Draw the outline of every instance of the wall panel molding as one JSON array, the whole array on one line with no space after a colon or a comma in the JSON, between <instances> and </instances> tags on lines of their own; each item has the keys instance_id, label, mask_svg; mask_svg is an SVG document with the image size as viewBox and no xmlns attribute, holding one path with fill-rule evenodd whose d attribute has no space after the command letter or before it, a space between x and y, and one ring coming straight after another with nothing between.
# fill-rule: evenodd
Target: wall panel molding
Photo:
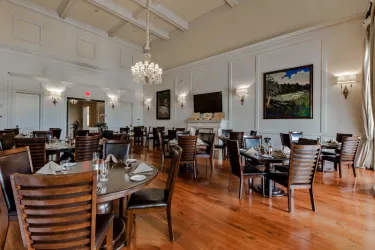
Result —
<instances>
[{"instance_id":1,"label":"wall panel molding","mask_svg":"<svg viewBox=\"0 0 375 250\"><path fill-rule=\"evenodd\" d=\"M41 45L43 45L43 28L41 24L35 23L29 20L13 15L13 23L12 32L13 38L22 40L31 43Z\"/></svg>"},{"instance_id":2,"label":"wall panel molding","mask_svg":"<svg viewBox=\"0 0 375 250\"><path fill-rule=\"evenodd\" d=\"M88 58L94 60L96 59L96 53L97 55L96 49L97 51L97 46L95 42L82 38L79 37L77 40L77 53L82 57Z\"/></svg>"}]
</instances>

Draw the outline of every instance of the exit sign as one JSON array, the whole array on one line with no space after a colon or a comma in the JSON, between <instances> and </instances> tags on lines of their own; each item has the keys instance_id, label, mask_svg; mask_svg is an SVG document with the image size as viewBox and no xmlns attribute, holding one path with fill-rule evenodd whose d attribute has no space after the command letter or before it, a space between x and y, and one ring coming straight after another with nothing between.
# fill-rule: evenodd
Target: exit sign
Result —
<instances>
[{"instance_id":1,"label":"exit sign","mask_svg":"<svg viewBox=\"0 0 375 250\"><path fill-rule=\"evenodd\" d=\"M84 92L85 97L90 97L91 96L91 92L86 91L85 94Z\"/></svg>"}]
</instances>

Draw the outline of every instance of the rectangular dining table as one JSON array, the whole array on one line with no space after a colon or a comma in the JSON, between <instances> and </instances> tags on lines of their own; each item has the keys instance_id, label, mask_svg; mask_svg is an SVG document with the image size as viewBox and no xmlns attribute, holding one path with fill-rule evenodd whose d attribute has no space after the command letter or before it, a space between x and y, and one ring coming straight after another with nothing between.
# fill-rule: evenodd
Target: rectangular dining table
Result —
<instances>
[{"instance_id":1,"label":"rectangular dining table","mask_svg":"<svg viewBox=\"0 0 375 250\"><path fill-rule=\"evenodd\" d=\"M278 163L282 163L289 159L286 157L277 157L275 156L267 157L260 154L253 154L249 153L248 154L246 150L241 149L240 152L241 156L251 160L254 164L259 165L264 165L265 167L265 171L268 173L272 171L272 167L271 164ZM272 194L272 196L283 196L284 194L284 190L278 187L273 187ZM254 185L253 187L256 192L262 194L263 194L263 190L262 185ZM268 194L269 183L269 180L266 179L265 192L264 191L266 198Z\"/></svg>"}]
</instances>

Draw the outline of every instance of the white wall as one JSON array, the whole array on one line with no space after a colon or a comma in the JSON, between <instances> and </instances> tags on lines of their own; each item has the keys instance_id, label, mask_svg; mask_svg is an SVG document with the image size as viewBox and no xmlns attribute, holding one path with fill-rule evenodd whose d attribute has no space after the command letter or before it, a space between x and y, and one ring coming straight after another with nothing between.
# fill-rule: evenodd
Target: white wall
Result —
<instances>
[{"instance_id":1,"label":"white wall","mask_svg":"<svg viewBox=\"0 0 375 250\"><path fill-rule=\"evenodd\" d=\"M164 82L157 87L144 87L144 98L152 98L152 106L149 112L144 111L144 123L147 125L184 126L186 120L193 112L193 103L192 96L195 94L218 91L223 91L223 108L231 128L240 131L258 130L262 135L271 137L276 146L280 145L279 132L303 131L306 136L313 138L322 137L322 139L334 138L337 132L351 132L357 135L363 135L361 101L361 83L353 85L353 91L346 101L341 93L340 87L336 83L336 76L341 74L354 73L360 74L363 52L363 30L361 24L361 17L356 19L335 24L324 28L303 30L206 59L169 70L165 74ZM313 119L297 120L263 120L263 97L263 73L308 64L314 64L313 103ZM176 101L176 96L172 101L172 116L170 121L157 121L155 113L156 91L170 89L175 96L188 91L187 102L183 110ZM235 89L245 86L249 86L245 104L241 106L239 97L235 95Z\"/></svg>"},{"instance_id":2,"label":"white wall","mask_svg":"<svg viewBox=\"0 0 375 250\"><path fill-rule=\"evenodd\" d=\"M65 136L67 110L66 97L84 98L84 91L91 91L91 99L102 100L106 101L106 111L107 117L106 121L110 127L119 127L117 117L124 115L115 109L113 111L109 103L108 94L113 94L120 90L122 94L119 102L132 106L132 124L143 123L143 86L132 82L130 67L134 61L141 57L142 49L109 38L97 32L92 32L60 20L8 2L0 1L0 117L0 129L13 126L11 116L11 94L13 90L41 93L43 98L41 117L41 129L47 129L51 127L61 127ZM40 76L48 78L55 87L59 86L61 81L67 81L75 83L67 87L62 99L54 107L51 101L49 92L45 90L44 86L35 80L25 77L10 77L8 72L24 74L31 76Z\"/></svg>"}]
</instances>

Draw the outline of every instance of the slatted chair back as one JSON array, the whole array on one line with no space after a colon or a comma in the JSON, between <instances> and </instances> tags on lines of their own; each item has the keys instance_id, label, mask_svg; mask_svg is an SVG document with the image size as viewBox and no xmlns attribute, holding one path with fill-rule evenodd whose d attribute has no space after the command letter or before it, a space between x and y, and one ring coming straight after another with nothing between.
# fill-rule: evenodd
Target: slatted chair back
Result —
<instances>
[{"instance_id":1,"label":"slatted chair back","mask_svg":"<svg viewBox=\"0 0 375 250\"><path fill-rule=\"evenodd\" d=\"M2 146L2 150L7 150L13 148L15 145L15 133L12 131L3 131L5 132L0 132L0 142Z\"/></svg>"},{"instance_id":2,"label":"slatted chair back","mask_svg":"<svg viewBox=\"0 0 375 250\"><path fill-rule=\"evenodd\" d=\"M247 149L256 148L262 144L262 136L252 136L244 138L244 149Z\"/></svg>"},{"instance_id":3,"label":"slatted chair back","mask_svg":"<svg viewBox=\"0 0 375 250\"><path fill-rule=\"evenodd\" d=\"M178 145L182 150L181 163L194 163L195 161L196 152L197 142L197 136L179 136L178 139Z\"/></svg>"},{"instance_id":4,"label":"slatted chair back","mask_svg":"<svg viewBox=\"0 0 375 250\"><path fill-rule=\"evenodd\" d=\"M15 142L16 148L25 147L29 147L31 157L32 161L33 171L37 171L41 168L46 164L46 138L15 138Z\"/></svg>"},{"instance_id":5,"label":"slatted chair back","mask_svg":"<svg viewBox=\"0 0 375 250\"><path fill-rule=\"evenodd\" d=\"M33 174L33 170L30 153L28 147L21 147L23 148L18 148L4 151L0 153L0 182L3 196L4 200L0 199L0 203L4 201L5 206L9 212L12 211L16 211L16 206L14 200L10 179L10 175L16 173L29 174ZM1 203L0 207L3 207Z\"/></svg>"},{"instance_id":6,"label":"slatted chair back","mask_svg":"<svg viewBox=\"0 0 375 250\"><path fill-rule=\"evenodd\" d=\"M157 136L159 143L160 141L160 149L163 155L165 154L165 150L166 144L165 140L163 140L162 132L159 131L158 134L158 138Z\"/></svg>"},{"instance_id":7,"label":"slatted chair back","mask_svg":"<svg viewBox=\"0 0 375 250\"><path fill-rule=\"evenodd\" d=\"M182 154L182 149L178 146L177 146L172 149L171 154L172 157L169 170L168 176L166 184L166 190L168 190L168 205L170 205L172 200L173 192L174 194L174 189L177 178L178 170L179 170L180 162Z\"/></svg>"},{"instance_id":8,"label":"slatted chair back","mask_svg":"<svg viewBox=\"0 0 375 250\"><path fill-rule=\"evenodd\" d=\"M168 130L168 139L171 140L177 139L177 130Z\"/></svg>"},{"instance_id":9,"label":"slatted chair back","mask_svg":"<svg viewBox=\"0 0 375 250\"><path fill-rule=\"evenodd\" d=\"M134 127L134 136L137 137L142 137L143 135L142 127L138 126L140 127Z\"/></svg>"},{"instance_id":10,"label":"slatted chair back","mask_svg":"<svg viewBox=\"0 0 375 250\"><path fill-rule=\"evenodd\" d=\"M244 132L230 132L229 134L229 138L230 140L234 140L238 141L238 144L240 148L243 148L243 142Z\"/></svg>"},{"instance_id":11,"label":"slatted chair back","mask_svg":"<svg viewBox=\"0 0 375 250\"><path fill-rule=\"evenodd\" d=\"M318 139L314 140L314 139L303 138L299 138L298 143L296 144L301 145L316 145L320 144Z\"/></svg>"},{"instance_id":12,"label":"slatted chair back","mask_svg":"<svg viewBox=\"0 0 375 250\"><path fill-rule=\"evenodd\" d=\"M206 153L210 155L213 155L214 151L214 147L215 135L214 133L201 133L203 132L199 133L198 138L200 139L208 145L206 149Z\"/></svg>"},{"instance_id":13,"label":"slatted chair back","mask_svg":"<svg viewBox=\"0 0 375 250\"><path fill-rule=\"evenodd\" d=\"M187 129L183 128L175 128L176 131L185 131Z\"/></svg>"},{"instance_id":14,"label":"slatted chair back","mask_svg":"<svg viewBox=\"0 0 375 250\"><path fill-rule=\"evenodd\" d=\"M104 142L103 149L103 158L106 159L109 154L111 154L118 160L123 160L125 156L130 154L131 146L131 142L128 140L108 140Z\"/></svg>"},{"instance_id":15,"label":"slatted chair back","mask_svg":"<svg viewBox=\"0 0 375 250\"><path fill-rule=\"evenodd\" d=\"M77 174L49 176L45 175L33 175L15 174L11 176L12 186L17 208L18 216L24 244L27 249L95 249L96 204L96 181L97 176L96 172L86 172Z\"/></svg>"},{"instance_id":16,"label":"slatted chair back","mask_svg":"<svg viewBox=\"0 0 375 250\"><path fill-rule=\"evenodd\" d=\"M190 136L190 132L188 131L177 131L176 133L176 137L178 141L178 137L183 136Z\"/></svg>"},{"instance_id":17,"label":"slatted chair back","mask_svg":"<svg viewBox=\"0 0 375 250\"><path fill-rule=\"evenodd\" d=\"M87 136L89 134L89 130L78 130L76 131L75 132L75 137L78 136Z\"/></svg>"},{"instance_id":18,"label":"slatted chair back","mask_svg":"<svg viewBox=\"0 0 375 250\"><path fill-rule=\"evenodd\" d=\"M286 147L290 148L291 144L290 138L289 134L284 133L280 133L280 137L281 143L284 149Z\"/></svg>"},{"instance_id":19,"label":"slatted chair back","mask_svg":"<svg viewBox=\"0 0 375 250\"><path fill-rule=\"evenodd\" d=\"M298 142L299 138L303 138L303 133L301 132L289 132L290 141L291 143L296 142Z\"/></svg>"},{"instance_id":20,"label":"slatted chair back","mask_svg":"<svg viewBox=\"0 0 375 250\"><path fill-rule=\"evenodd\" d=\"M291 149L290 162L288 182L288 187L294 186L295 187L297 186L301 188L311 188L314 181L316 171L318 164L321 151L321 145L300 145L292 144Z\"/></svg>"},{"instance_id":21,"label":"slatted chair back","mask_svg":"<svg viewBox=\"0 0 375 250\"><path fill-rule=\"evenodd\" d=\"M17 135L19 134L19 128L7 128L9 129L4 129L5 131L14 132L16 136Z\"/></svg>"},{"instance_id":22,"label":"slatted chair back","mask_svg":"<svg viewBox=\"0 0 375 250\"><path fill-rule=\"evenodd\" d=\"M62 129L58 128L50 128L49 130L51 131L53 139L55 137L58 139L60 139Z\"/></svg>"},{"instance_id":23,"label":"slatted chair back","mask_svg":"<svg viewBox=\"0 0 375 250\"><path fill-rule=\"evenodd\" d=\"M223 129L221 132L223 136L228 137L229 137L230 132L234 132L233 131L232 129Z\"/></svg>"},{"instance_id":24,"label":"slatted chair back","mask_svg":"<svg viewBox=\"0 0 375 250\"><path fill-rule=\"evenodd\" d=\"M251 130L250 132L250 136L257 136L257 134L258 132L254 130Z\"/></svg>"},{"instance_id":25,"label":"slatted chair back","mask_svg":"<svg viewBox=\"0 0 375 250\"><path fill-rule=\"evenodd\" d=\"M45 138L47 141L52 139L52 132L50 131L33 131L33 134L34 138Z\"/></svg>"},{"instance_id":26,"label":"slatted chair back","mask_svg":"<svg viewBox=\"0 0 375 250\"><path fill-rule=\"evenodd\" d=\"M361 138L359 136L355 136L353 137L343 137L343 139L340 154L340 163L342 164L353 165L357 152L360 141Z\"/></svg>"},{"instance_id":27,"label":"slatted chair back","mask_svg":"<svg viewBox=\"0 0 375 250\"><path fill-rule=\"evenodd\" d=\"M228 140L227 143L227 147L228 153L231 169L232 174L236 175L236 176L240 177L242 173L241 164L240 154L239 149L239 141L235 140Z\"/></svg>"},{"instance_id":28,"label":"slatted chair back","mask_svg":"<svg viewBox=\"0 0 375 250\"><path fill-rule=\"evenodd\" d=\"M102 138L106 138L108 140L114 140L114 131L110 130L107 130L103 131L101 138L102 136Z\"/></svg>"},{"instance_id":29,"label":"slatted chair back","mask_svg":"<svg viewBox=\"0 0 375 250\"><path fill-rule=\"evenodd\" d=\"M97 151L98 149L99 140L99 136L78 136L74 139L76 140L75 153L75 161L78 162L87 161L91 161L93 156L93 153Z\"/></svg>"},{"instance_id":30,"label":"slatted chair back","mask_svg":"<svg viewBox=\"0 0 375 250\"><path fill-rule=\"evenodd\" d=\"M347 134L341 133L337 133L336 136L336 141L341 143L343 142L343 138L346 137L351 137L354 135L352 134Z\"/></svg>"}]
</instances>

